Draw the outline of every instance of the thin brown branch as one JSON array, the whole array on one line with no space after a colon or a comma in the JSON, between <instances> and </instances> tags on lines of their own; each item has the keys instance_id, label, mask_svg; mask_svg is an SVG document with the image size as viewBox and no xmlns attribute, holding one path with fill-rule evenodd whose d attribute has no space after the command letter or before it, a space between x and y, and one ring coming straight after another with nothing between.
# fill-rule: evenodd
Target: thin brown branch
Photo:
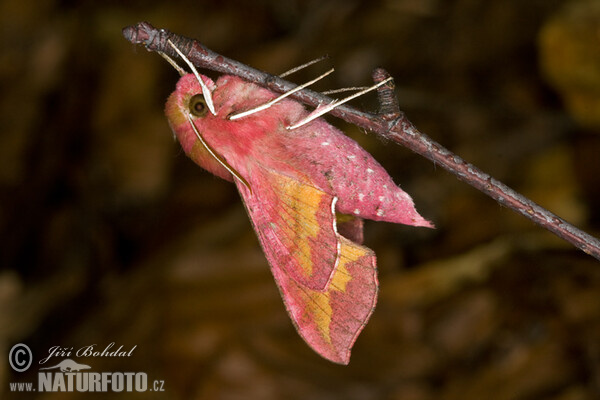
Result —
<instances>
[{"instance_id":1,"label":"thin brown branch","mask_svg":"<svg viewBox=\"0 0 600 400\"><path fill-rule=\"evenodd\" d=\"M380 86L378 93L381 108L379 114L366 113L346 105L335 108L331 114L344 120L388 138L423 156L452 173L461 180L478 189L503 205L517 212L579 248L600 261L600 241L528 199L459 157L417 130L399 109L397 100L391 84ZM174 57L178 56L166 40L171 40L196 66L231 75L236 75L277 92L282 93L293 89L296 85L278 77L255 69L211 51L195 40L174 34L164 29L157 29L148 23L144 22L123 29L123 34L128 41L135 44L143 44L148 50L162 52ZM329 103L333 99L305 88L290 97L309 106L315 107L322 103ZM377 69L373 75L375 81L380 82L389 76L385 70Z\"/></svg>"}]
</instances>

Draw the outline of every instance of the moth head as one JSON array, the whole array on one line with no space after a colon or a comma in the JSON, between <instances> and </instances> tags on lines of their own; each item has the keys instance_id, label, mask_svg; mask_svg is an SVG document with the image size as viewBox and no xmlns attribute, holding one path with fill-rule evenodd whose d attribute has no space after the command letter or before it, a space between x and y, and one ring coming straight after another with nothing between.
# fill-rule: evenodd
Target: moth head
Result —
<instances>
[{"instance_id":1,"label":"moth head","mask_svg":"<svg viewBox=\"0 0 600 400\"><path fill-rule=\"evenodd\" d=\"M197 93L189 98L188 105L188 111L193 117L197 118L201 118L205 116L209 111L207 103L202 93Z\"/></svg>"},{"instance_id":2,"label":"moth head","mask_svg":"<svg viewBox=\"0 0 600 400\"><path fill-rule=\"evenodd\" d=\"M200 85L203 94L208 108L212 115L216 115L212 99L211 89L206 83L204 79L209 79L200 75L193 63L182 52L171 40L167 40L168 43L179 56L187 64ZM185 70L178 65L173 59L163 52L158 53L177 70L182 78L186 76ZM213 86L214 89L214 83Z\"/></svg>"},{"instance_id":3,"label":"moth head","mask_svg":"<svg viewBox=\"0 0 600 400\"><path fill-rule=\"evenodd\" d=\"M212 115L203 91L194 74L187 74L180 78L177 84L176 89L168 98L165 109L166 114L172 127L179 126L183 124L189 124L188 117L200 122L205 118ZM215 85L210 78L200 75L211 94L214 89Z\"/></svg>"},{"instance_id":4,"label":"moth head","mask_svg":"<svg viewBox=\"0 0 600 400\"><path fill-rule=\"evenodd\" d=\"M180 78L175 91L168 98L165 110L169 124L187 154L201 166L217 175L230 180L234 178L240 181L251 192L249 183L232 166L228 164L227 160L208 144L203 137L204 129L211 130L211 122L215 123L214 112L205 95L206 91L198 83L197 77L193 74L188 74ZM200 76L211 94L215 87L214 82L206 77Z\"/></svg>"}]
</instances>

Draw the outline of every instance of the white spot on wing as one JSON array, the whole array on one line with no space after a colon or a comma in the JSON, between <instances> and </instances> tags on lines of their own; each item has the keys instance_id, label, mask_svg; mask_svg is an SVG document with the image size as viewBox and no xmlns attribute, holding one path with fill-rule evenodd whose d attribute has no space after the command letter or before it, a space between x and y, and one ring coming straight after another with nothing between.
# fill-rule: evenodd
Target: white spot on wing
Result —
<instances>
[{"instance_id":1,"label":"white spot on wing","mask_svg":"<svg viewBox=\"0 0 600 400\"><path fill-rule=\"evenodd\" d=\"M379 196L378 199L380 202L383 202L385 198L383 197L385 196Z\"/></svg>"},{"instance_id":2,"label":"white spot on wing","mask_svg":"<svg viewBox=\"0 0 600 400\"><path fill-rule=\"evenodd\" d=\"M326 146L330 145L330 143L326 141L325 141L321 143L322 146Z\"/></svg>"},{"instance_id":3,"label":"white spot on wing","mask_svg":"<svg viewBox=\"0 0 600 400\"><path fill-rule=\"evenodd\" d=\"M363 193L359 193L358 197L359 201L363 201L365 196Z\"/></svg>"},{"instance_id":4,"label":"white spot on wing","mask_svg":"<svg viewBox=\"0 0 600 400\"><path fill-rule=\"evenodd\" d=\"M372 173L375 171L370 168L368 168L367 171L368 173Z\"/></svg>"},{"instance_id":5,"label":"white spot on wing","mask_svg":"<svg viewBox=\"0 0 600 400\"><path fill-rule=\"evenodd\" d=\"M377 210L376 215L380 217L384 215L384 211L382 209L378 209L380 210Z\"/></svg>"},{"instance_id":6,"label":"white spot on wing","mask_svg":"<svg viewBox=\"0 0 600 400\"><path fill-rule=\"evenodd\" d=\"M337 228L335 209L335 206L337 202L337 197L333 197L333 199L331 205L331 210L333 218L333 228L337 238L338 233ZM336 258L333 271L336 271L339 264L341 253L341 242L338 237L336 248Z\"/></svg>"},{"instance_id":7,"label":"white spot on wing","mask_svg":"<svg viewBox=\"0 0 600 400\"><path fill-rule=\"evenodd\" d=\"M333 199L331 205L331 210L333 218L333 228L335 233L337 234L337 225L335 215L336 217L335 210L335 206L337 202L337 197L333 197Z\"/></svg>"},{"instance_id":8,"label":"white spot on wing","mask_svg":"<svg viewBox=\"0 0 600 400\"><path fill-rule=\"evenodd\" d=\"M357 209L356 208L353 212L354 214L359 215L360 213L361 212Z\"/></svg>"}]
</instances>

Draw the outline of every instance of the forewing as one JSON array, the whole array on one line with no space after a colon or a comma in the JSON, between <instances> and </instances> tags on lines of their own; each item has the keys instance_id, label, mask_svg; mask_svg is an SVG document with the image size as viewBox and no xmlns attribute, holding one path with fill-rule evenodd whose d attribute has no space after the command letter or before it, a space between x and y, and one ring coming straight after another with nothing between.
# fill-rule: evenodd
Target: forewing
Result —
<instances>
[{"instance_id":1,"label":"forewing","mask_svg":"<svg viewBox=\"0 0 600 400\"><path fill-rule=\"evenodd\" d=\"M378 289L375 254L369 249L354 243L337 233L335 222L335 197L295 179L261 168L252 174L250 182L251 191L242 185L237 184L270 265L288 312L301 336L319 354L332 361L343 364L348 364L352 345L367 322L375 306Z\"/></svg>"},{"instance_id":2,"label":"forewing","mask_svg":"<svg viewBox=\"0 0 600 400\"><path fill-rule=\"evenodd\" d=\"M335 200L332 196L309 185L304 184L297 180L256 165L252 170L248 178L250 190L238 183L239 189L266 256L271 266L276 266L296 281L309 289L322 290L327 286L339 258L340 247L335 226L335 215L334 211Z\"/></svg>"},{"instance_id":3,"label":"forewing","mask_svg":"<svg viewBox=\"0 0 600 400\"><path fill-rule=\"evenodd\" d=\"M343 237L339 236L341 251L340 261L327 288L321 291L310 289L296 281L276 266L271 267L288 311L300 335L320 355L336 363L348 364L351 348L373 312L377 298L378 287L375 255L372 250L354 243Z\"/></svg>"}]
</instances>

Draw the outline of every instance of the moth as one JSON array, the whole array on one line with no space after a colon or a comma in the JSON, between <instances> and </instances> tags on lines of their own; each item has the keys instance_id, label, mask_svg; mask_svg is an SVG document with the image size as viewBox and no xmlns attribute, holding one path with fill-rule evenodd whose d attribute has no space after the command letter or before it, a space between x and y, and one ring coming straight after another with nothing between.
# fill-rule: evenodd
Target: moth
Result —
<instances>
[{"instance_id":1,"label":"moth","mask_svg":"<svg viewBox=\"0 0 600 400\"><path fill-rule=\"evenodd\" d=\"M202 168L236 185L273 274L288 313L297 331L310 347L323 357L335 363L348 364L352 347L376 306L378 287L375 253L363 245L363 219L392 222L416 226L433 227L431 223L419 215L410 196L398 187L380 164L354 141L319 116L339 103L320 107L310 114L300 103L286 98L291 92L278 96L269 90L235 76L225 75L215 81L198 73L193 65L174 45L170 43L193 72L188 74L167 56L162 54L182 75L166 104L165 111L170 126L186 154Z\"/></svg>"}]
</instances>

